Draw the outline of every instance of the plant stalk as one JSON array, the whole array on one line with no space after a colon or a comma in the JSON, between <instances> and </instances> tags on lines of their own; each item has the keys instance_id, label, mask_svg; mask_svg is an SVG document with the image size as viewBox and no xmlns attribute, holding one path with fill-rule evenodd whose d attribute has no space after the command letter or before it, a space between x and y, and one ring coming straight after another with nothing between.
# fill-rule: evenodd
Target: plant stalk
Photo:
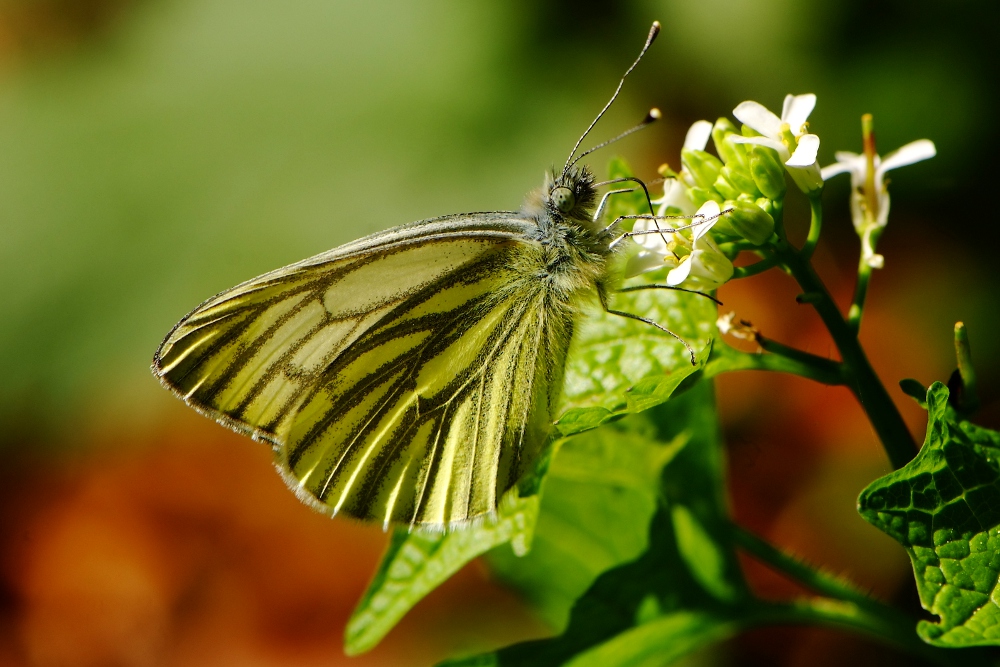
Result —
<instances>
[{"instance_id":1,"label":"plant stalk","mask_svg":"<svg viewBox=\"0 0 1000 667\"><path fill-rule=\"evenodd\" d=\"M808 261L787 242L780 242L777 249L780 264L796 280L823 321L840 353L847 383L857 398L877 433L895 470L901 467L915 457L917 446L898 410L871 365L859 343L855 332L843 317L826 287Z\"/></svg>"}]
</instances>

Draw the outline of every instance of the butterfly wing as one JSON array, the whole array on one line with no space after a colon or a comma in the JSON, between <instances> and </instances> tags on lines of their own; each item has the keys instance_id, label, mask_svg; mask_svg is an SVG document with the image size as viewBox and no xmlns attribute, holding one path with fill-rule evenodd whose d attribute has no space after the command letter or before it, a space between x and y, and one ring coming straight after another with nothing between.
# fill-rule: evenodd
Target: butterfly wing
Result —
<instances>
[{"instance_id":1,"label":"butterfly wing","mask_svg":"<svg viewBox=\"0 0 1000 667\"><path fill-rule=\"evenodd\" d=\"M553 415L572 321L570 313L554 308L530 268L542 258L539 244L528 236L535 224L512 213L454 216L416 223L368 237L247 282L210 299L187 316L170 332L154 358L154 373L189 404L230 427L274 444L285 479L302 499L324 511L375 521L441 526L463 522L492 511L501 497L540 456Z\"/></svg>"}]
</instances>

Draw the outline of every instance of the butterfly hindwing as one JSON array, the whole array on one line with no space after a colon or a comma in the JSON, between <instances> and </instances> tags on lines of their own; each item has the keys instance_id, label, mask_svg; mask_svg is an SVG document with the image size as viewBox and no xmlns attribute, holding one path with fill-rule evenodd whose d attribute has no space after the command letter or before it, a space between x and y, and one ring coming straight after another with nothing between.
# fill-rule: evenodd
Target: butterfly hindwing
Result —
<instances>
[{"instance_id":1,"label":"butterfly hindwing","mask_svg":"<svg viewBox=\"0 0 1000 667\"><path fill-rule=\"evenodd\" d=\"M550 422L572 320L569 314L553 308L537 281L525 279L524 265L541 259L538 244L525 235L530 223L513 214L472 214L417 223L369 237L242 284L207 301L181 321L164 342L153 363L158 376L189 403L231 427L274 443L285 480L307 501L323 510L381 522L448 525L488 513L539 455Z\"/></svg>"}]
</instances>

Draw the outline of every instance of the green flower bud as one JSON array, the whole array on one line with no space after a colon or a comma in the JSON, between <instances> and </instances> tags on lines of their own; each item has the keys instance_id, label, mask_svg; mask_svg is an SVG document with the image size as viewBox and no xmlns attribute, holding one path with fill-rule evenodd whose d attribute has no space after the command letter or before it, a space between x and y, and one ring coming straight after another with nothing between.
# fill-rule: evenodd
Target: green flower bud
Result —
<instances>
[{"instance_id":1,"label":"green flower bud","mask_svg":"<svg viewBox=\"0 0 1000 667\"><path fill-rule=\"evenodd\" d=\"M774 220L770 215L755 204L739 201L730 200L723 203L722 209L727 212L722 216L722 220L726 220L741 236L755 245L761 245L771 238L774 231Z\"/></svg>"},{"instance_id":2,"label":"green flower bud","mask_svg":"<svg viewBox=\"0 0 1000 667\"><path fill-rule=\"evenodd\" d=\"M749 161L745 170L729 163L720 170L720 175L740 193L746 193L751 195L755 198L762 194L757 187L749 171Z\"/></svg>"},{"instance_id":3,"label":"green flower bud","mask_svg":"<svg viewBox=\"0 0 1000 667\"><path fill-rule=\"evenodd\" d=\"M700 206L709 200L713 200L721 204L724 200L723 197L713 190L699 187L698 186L687 189L687 194L695 206L700 208Z\"/></svg>"},{"instance_id":4,"label":"green flower bud","mask_svg":"<svg viewBox=\"0 0 1000 667\"><path fill-rule=\"evenodd\" d=\"M684 148L681 152L681 162L690 173L699 187L708 189L712 188L723 165L716 157L702 150Z\"/></svg>"},{"instance_id":5,"label":"green flower bud","mask_svg":"<svg viewBox=\"0 0 1000 667\"><path fill-rule=\"evenodd\" d=\"M727 199L736 199L742 192L738 189L726 179L725 174L726 167L723 167L719 175L714 184L714 189Z\"/></svg>"},{"instance_id":6,"label":"green flower bud","mask_svg":"<svg viewBox=\"0 0 1000 667\"><path fill-rule=\"evenodd\" d=\"M727 135L739 135L739 131L728 118L722 117L716 121L712 131L713 142L719 155L727 165L736 165L745 170L749 169L749 162L746 145L736 144L726 140Z\"/></svg>"},{"instance_id":7,"label":"green flower bud","mask_svg":"<svg viewBox=\"0 0 1000 667\"><path fill-rule=\"evenodd\" d=\"M786 185L784 177L784 169L776 152L772 149L761 146L753 146L750 152L750 170L753 180L760 192L770 199L781 199L786 191Z\"/></svg>"},{"instance_id":8,"label":"green flower bud","mask_svg":"<svg viewBox=\"0 0 1000 667\"><path fill-rule=\"evenodd\" d=\"M742 234L733 227L730 223L727 216L720 216L713 225L710 233L715 240L722 242L735 241L743 238ZM725 210L728 204L733 203L728 200L719 205L721 209Z\"/></svg>"},{"instance_id":9,"label":"green flower bud","mask_svg":"<svg viewBox=\"0 0 1000 667\"><path fill-rule=\"evenodd\" d=\"M765 212L773 217L774 213L774 206L773 201L765 197L762 197L757 199L754 203Z\"/></svg>"}]
</instances>

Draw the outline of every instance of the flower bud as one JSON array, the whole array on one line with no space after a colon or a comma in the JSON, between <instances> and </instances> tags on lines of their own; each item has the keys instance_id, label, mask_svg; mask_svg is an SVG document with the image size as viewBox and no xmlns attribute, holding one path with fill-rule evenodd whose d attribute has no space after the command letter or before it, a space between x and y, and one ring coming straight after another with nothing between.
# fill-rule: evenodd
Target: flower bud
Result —
<instances>
[{"instance_id":1,"label":"flower bud","mask_svg":"<svg viewBox=\"0 0 1000 667\"><path fill-rule=\"evenodd\" d=\"M728 118L722 117L716 121L712 131L713 142L722 161L728 165L735 165L745 169L749 169L749 161L745 144L735 144L725 139L729 135L739 136L740 132Z\"/></svg>"},{"instance_id":2,"label":"flower bud","mask_svg":"<svg viewBox=\"0 0 1000 667\"><path fill-rule=\"evenodd\" d=\"M769 148L755 145L750 150L750 171L754 182L760 192L770 199L781 199L786 191L786 186L784 178L784 168L774 150Z\"/></svg>"},{"instance_id":3,"label":"flower bud","mask_svg":"<svg viewBox=\"0 0 1000 667\"><path fill-rule=\"evenodd\" d=\"M696 185L702 188L709 189L713 186L723 165L716 157L702 150L684 148L681 152L681 162L692 176Z\"/></svg>"},{"instance_id":4,"label":"flower bud","mask_svg":"<svg viewBox=\"0 0 1000 667\"><path fill-rule=\"evenodd\" d=\"M726 164L720 171L720 175L740 193L746 193L751 195L755 198L760 196L761 193L757 187L749 171L749 165L747 169L743 169L734 165Z\"/></svg>"},{"instance_id":5,"label":"flower bud","mask_svg":"<svg viewBox=\"0 0 1000 667\"><path fill-rule=\"evenodd\" d=\"M727 211L722 218L741 236L755 245L762 245L770 239L774 231L774 220L770 215L755 204L738 200L734 201L730 200L723 203L722 207L723 211Z\"/></svg>"},{"instance_id":6,"label":"flower bud","mask_svg":"<svg viewBox=\"0 0 1000 667\"><path fill-rule=\"evenodd\" d=\"M761 197L752 202L754 203L765 212L773 217L774 213L774 205L773 201L765 197Z\"/></svg>"},{"instance_id":7,"label":"flower bud","mask_svg":"<svg viewBox=\"0 0 1000 667\"><path fill-rule=\"evenodd\" d=\"M720 203L725 199L712 189L707 189L696 186L688 189L687 192L688 197L696 207L700 207L707 201L712 200Z\"/></svg>"},{"instance_id":8,"label":"flower bud","mask_svg":"<svg viewBox=\"0 0 1000 667\"><path fill-rule=\"evenodd\" d=\"M725 174L726 167L723 167L713 186L715 190L727 199L736 199L742 192L726 179Z\"/></svg>"},{"instance_id":9,"label":"flower bud","mask_svg":"<svg viewBox=\"0 0 1000 667\"><path fill-rule=\"evenodd\" d=\"M708 237L703 237L700 244L686 257L682 258L678 265L669 272L667 278L667 284L673 286L685 284L693 288L714 290L732 278L734 271L734 265L718 248Z\"/></svg>"},{"instance_id":10,"label":"flower bud","mask_svg":"<svg viewBox=\"0 0 1000 667\"><path fill-rule=\"evenodd\" d=\"M714 239L720 242L738 241L744 237L732 226L726 216L720 216L712 227L711 232ZM730 202L728 200L719 205L724 210Z\"/></svg>"}]
</instances>

